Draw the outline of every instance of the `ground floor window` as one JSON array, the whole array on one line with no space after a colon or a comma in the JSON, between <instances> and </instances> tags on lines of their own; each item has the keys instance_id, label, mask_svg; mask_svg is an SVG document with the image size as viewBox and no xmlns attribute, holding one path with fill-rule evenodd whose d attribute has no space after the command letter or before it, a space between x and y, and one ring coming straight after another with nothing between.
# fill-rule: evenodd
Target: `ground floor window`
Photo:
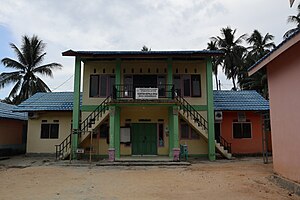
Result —
<instances>
[{"instance_id":1,"label":"ground floor window","mask_svg":"<svg viewBox=\"0 0 300 200\"><path fill-rule=\"evenodd\" d=\"M195 130L186 123L185 121L181 120L180 123L180 127L181 139L200 139L200 135L198 134L196 130Z\"/></svg>"},{"instance_id":2,"label":"ground floor window","mask_svg":"<svg viewBox=\"0 0 300 200\"><path fill-rule=\"evenodd\" d=\"M159 147L164 147L164 125L161 123L159 123L158 126L158 143Z\"/></svg>"},{"instance_id":3,"label":"ground floor window","mask_svg":"<svg viewBox=\"0 0 300 200\"><path fill-rule=\"evenodd\" d=\"M41 124L41 139L58 139L59 135L59 124L58 124L45 123Z\"/></svg>"},{"instance_id":4,"label":"ground floor window","mask_svg":"<svg viewBox=\"0 0 300 200\"><path fill-rule=\"evenodd\" d=\"M104 124L100 125L99 132L100 130L100 138L105 139L106 139L107 144L109 144L109 128L108 123L102 123Z\"/></svg>"},{"instance_id":5,"label":"ground floor window","mask_svg":"<svg viewBox=\"0 0 300 200\"><path fill-rule=\"evenodd\" d=\"M252 134L251 126L251 122L233 122L233 138L239 139L240 138L251 138Z\"/></svg>"}]
</instances>

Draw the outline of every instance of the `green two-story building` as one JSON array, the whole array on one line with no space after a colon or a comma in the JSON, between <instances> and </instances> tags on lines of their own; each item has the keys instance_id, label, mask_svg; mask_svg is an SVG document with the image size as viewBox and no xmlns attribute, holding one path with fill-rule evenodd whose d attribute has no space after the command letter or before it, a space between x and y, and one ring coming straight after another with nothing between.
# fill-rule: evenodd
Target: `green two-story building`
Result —
<instances>
[{"instance_id":1,"label":"green two-story building","mask_svg":"<svg viewBox=\"0 0 300 200\"><path fill-rule=\"evenodd\" d=\"M174 160L179 160L180 144L188 146L189 154L197 156L207 156L211 160L215 160L216 150L229 159L232 155L225 150L223 145L215 141L214 126L213 92L212 79L212 68L211 57L223 55L221 51L88 51L70 51L63 52L63 56L75 56L74 92L72 132L70 138L72 143L71 147L74 157L77 149L85 149L92 141L97 141L96 148L93 144L94 150L99 155L107 155L112 162L123 157L135 155L142 156L150 155L167 156ZM57 146L57 154L62 156L66 150L63 143ZM80 105L80 91L82 87L82 105Z\"/></svg>"}]
</instances>

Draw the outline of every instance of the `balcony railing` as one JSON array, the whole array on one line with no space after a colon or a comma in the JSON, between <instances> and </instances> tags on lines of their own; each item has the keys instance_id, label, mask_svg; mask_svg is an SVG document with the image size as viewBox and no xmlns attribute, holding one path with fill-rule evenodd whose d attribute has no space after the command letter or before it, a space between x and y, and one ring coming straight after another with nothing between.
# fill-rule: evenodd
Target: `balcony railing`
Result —
<instances>
[{"instance_id":1,"label":"balcony railing","mask_svg":"<svg viewBox=\"0 0 300 200\"><path fill-rule=\"evenodd\" d=\"M164 99L174 99L175 92L173 84L167 84L147 85L140 85L124 84L120 84L118 85L114 85L113 90L113 99L117 100L122 99L143 99L147 100Z\"/></svg>"}]
</instances>

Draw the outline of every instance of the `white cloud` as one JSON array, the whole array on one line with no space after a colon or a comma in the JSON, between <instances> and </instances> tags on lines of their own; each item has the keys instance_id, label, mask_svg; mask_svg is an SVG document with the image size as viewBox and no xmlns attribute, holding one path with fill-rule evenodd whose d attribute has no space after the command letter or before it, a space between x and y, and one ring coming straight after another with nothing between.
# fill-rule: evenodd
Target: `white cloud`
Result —
<instances>
[{"instance_id":1,"label":"white cloud","mask_svg":"<svg viewBox=\"0 0 300 200\"><path fill-rule=\"evenodd\" d=\"M36 34L47 43L47 54L45 62L58 62L64 65L63 69L54 73L55 79L44 79L53 89L73 74L74 62L72 58L62 57L60 53L68 49L81 50L138 50L145 44L153 50L178 49L204 49L210 37L218 35L221 28L228 25L238 29L237 34L249 33L258 28L264 35L267 31L274 35L277 44L281 41L283 33L290 27L286 23L287 16L296 13L296 9L289 9L288 1L258 0L182 0L91 0L87 1L73 0L66 1L52 0L44 1L34 0L30 1L21 0L17 1L2 1L0 9L0 23L12 32L16 41L8 41L19 45L22 34ZM71 90L74 82L70 81L61 88L61 90ZM222 78L224 84L231 83Z\"/></svg>"}]
</instances>

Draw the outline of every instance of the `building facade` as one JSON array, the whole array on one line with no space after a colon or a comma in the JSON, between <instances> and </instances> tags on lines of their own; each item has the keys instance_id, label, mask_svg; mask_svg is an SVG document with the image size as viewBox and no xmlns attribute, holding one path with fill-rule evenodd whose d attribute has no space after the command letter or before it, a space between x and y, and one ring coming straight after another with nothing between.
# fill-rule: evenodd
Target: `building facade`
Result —
<instances>
[{"instance_id":1,"label":"building facade","mask_svg":"<svg viewBox=\"0 0 300 200\"><path fill-rule=\"evenodd\" d=\"M99 151L103 153L109 152L109 159L114 160L126 155L157 155L168 156L174 160L178 160L180 144L186 144L190 147L189 152L191 154L208 156L209 160L215 160L215 148L226 156L231 156L221 145L215 143L214 130L214 122L211 57L223 54L217 51L152 51L148 52L134 51L114 51L110 52L94 51L74 51L70 50L63 53L63 56L71 56L75 58L74 98L72 147L74 156L76 155L75 150L89 143L89 135L99 131L99 146ZM81 86L83 90L82 95L82 107L79 102ZM84 80L81 85L81 78Z\"/></svg>"},{"instance_id":2,"label":"building facade","mask_svg":"<svg viewBox=\"0 0 300 200\"><path fill-rule=\"evenodd\" d=\"M254 90L246 90L244 91L214 91L215 128L215 137L218 139L224 139L231 145L231 154L238 154L259 155L265 152L271 152L270 144L271 142L271 132L266 128L267 123L264 116L269 114L269 102Z\"/></svg>"},{"instance_id":3,"label":"building facade","mask_svg":"<svg viewBox=\"0 0 300 200\"><path fill-rule=\"evenodd\" d=\"M268 101L264 100L256 91L214 91L215 127L215 140L225 146L225 140L231 148L232 154L247 154L262 153L262 113L268 111ZM52 154L57 153L58 159L69 155L72 129L73 92L52 92L50 93L37 93L18 106L17 111L29 113L27 143L27 154ZM148 105L138 106L124 106L120 114L120 122L124 118L124 124L120 126L120 157L124 156L139 155L152 155L169 156L169 139L170 133L166 120L168 120L168 108L161 106ZM95 127L92 134L83 131L80 135L78 147L82 152L77 154L78 158L87 158L91 155L95 160L108 157L110 141L110 127L112 126L108 114L98 117L103 119L101 123ZM189 156L208 156L208 144L204 137L198 134L196 129L192 126L184 118L179 116L178 127L178 138L179 144L188 145ZM153 145L145 148L139 149L138 143L146 144L142 141L150 136ZM236 125L244 128L232 128ZM83 110L84 106L80 106L80 110ZM241 119L241 113L245 114ZM217 115L221 113L221 117ZM141 116L146 116L141 119Z\"/></svg>"},{"instance_id":4,"label":"building facade","mask_svg":"<svg viewBox=\"0 0 300 200\"><path fill-rule=\"evenodd\" d=\"M73 98L73 92L52 92L48 93L37 93L32 96L20 104L14 111L19 112L24 112L28 113L27 145L26 154L54 154L56 150L56 146L64 141L70 134L72 130L72 120Z\"/></svg>"},{"instance_id":5,"label":"building facade","mask_svg":"<svg viewBox=\"0 0 300 200\"><path fill-rule=\"evenodd\" d=\"M278 174L284 177L297 182L300 183L300 154L298 148L300 140L300 136L298 127L300 116L300 108L299 104L300 98L300 94L298 90L300 70L300 58L298 55L300 51L300 32L298 31L280 44L271 52L260 60L253 66L249 70L249 74L251 75L258 71L266 66L267 70L270 104L270 112L272 136L273 162L274 171Z\"/></svg>"}]
</instances>

